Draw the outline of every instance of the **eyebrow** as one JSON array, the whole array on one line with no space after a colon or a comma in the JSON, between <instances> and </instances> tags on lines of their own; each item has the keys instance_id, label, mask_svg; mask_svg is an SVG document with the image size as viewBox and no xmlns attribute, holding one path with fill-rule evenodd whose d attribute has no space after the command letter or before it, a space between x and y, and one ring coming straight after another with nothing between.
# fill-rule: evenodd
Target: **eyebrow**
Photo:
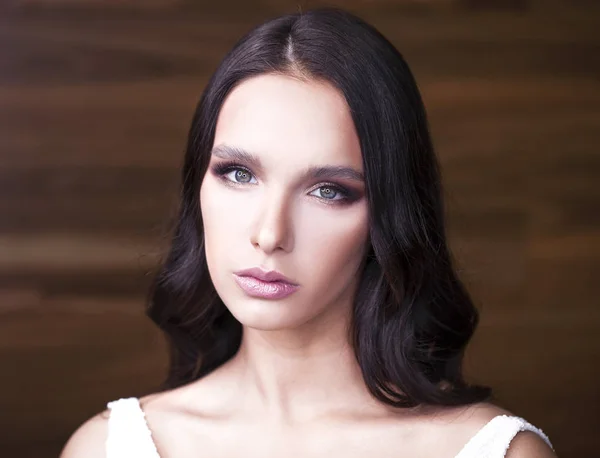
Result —
<instances>
[{"instance_id":1,"label":"eyebrow","mask_svg":"<svg viewBox=\"0 0 600 458\"><path fill-rule=\"evenodd\" d=\"M311 166L306 168L303 174L305 178L322 179L326 178L331 179L346 179L359 182L364 182L364 174L351 167L341 166ZM241 148L227 145L220 145L213 148L211 154L222 159L230 160L239 162L243 162L256 169L262 172L263 168L260 159L255 155Z\"/></svg>"}]
</instances>

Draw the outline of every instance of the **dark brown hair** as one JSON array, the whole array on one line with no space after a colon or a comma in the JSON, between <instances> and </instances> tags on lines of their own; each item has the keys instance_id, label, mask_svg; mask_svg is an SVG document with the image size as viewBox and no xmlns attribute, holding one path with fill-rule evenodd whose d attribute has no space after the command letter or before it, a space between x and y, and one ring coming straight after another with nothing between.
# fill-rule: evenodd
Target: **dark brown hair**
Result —
<instances>
[{"instance_id":1,"label":"dark brown hair","mask_svg":"<svg viewBox=\"0 0 600 458\"><path fill-rule=\"evenodd\" d=\"M462 376L463 353L478 324L478 314L469 295L456 274L446 240L440 173L431 140L423 102L411 71L398 50L372 26L350 13L337 9L326 8L282 16L262 24L243 37L225 57L213 75L201 97L192 120L182 174L181 204L170 250L155 279L150 292L148 314L170 339L171 363L165 387L176 387L200 378L230 359L239 348L242 328L219 297L210 279L204 249L203 224L199 205L199 189L208 165L218 115L225 98L236 85L253 76L268 73L281 73L329 81L343 94L348 104L361 145L369 210L371 244L354 304L350 337L367 386L375 397L385 403L400 407L422 404L453 405L468 404L490 399L490 387L469 385Z\"/></svg>"}]
</instances>

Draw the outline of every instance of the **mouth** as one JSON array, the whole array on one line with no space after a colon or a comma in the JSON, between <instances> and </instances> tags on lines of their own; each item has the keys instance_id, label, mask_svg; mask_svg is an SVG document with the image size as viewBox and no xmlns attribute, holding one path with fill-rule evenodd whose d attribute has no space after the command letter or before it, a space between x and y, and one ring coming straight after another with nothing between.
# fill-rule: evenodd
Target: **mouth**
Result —
<instances>
[{"instance_id":1,"label":"mouth","mask_svg":"<svg viewBox=\"0 0 600 458\"><path fill-rule=\"evenodd\" d=\"M242 277L252 277L263 282L276 282L285 283L294 286L300 286L279 272L274 270L268 271L264 270L258 266L253 268L247 269L235 272L236 275Z\"/></svg>"},{"instance_id":2,"label":"mouth","mask_svg":"<svg viewBox=\"0 0 600 458\"><path fill-rule=\"evenodd\" d=\"M300 286L282 281L266 281L249 275L243 276L234 273L234 278L239 287L248 295L252 297L256 297L266 299L282 299L292 294L298 290Z\"/></svg>"}]
</instances>

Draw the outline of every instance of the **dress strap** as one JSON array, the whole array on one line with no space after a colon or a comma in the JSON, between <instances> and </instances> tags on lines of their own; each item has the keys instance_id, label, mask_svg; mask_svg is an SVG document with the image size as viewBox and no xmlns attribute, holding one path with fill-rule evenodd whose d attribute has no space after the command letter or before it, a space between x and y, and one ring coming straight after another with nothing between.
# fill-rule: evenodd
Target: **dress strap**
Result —
<instances>
[{"instance_id":1,"label":"dress strap","mask_svg":"<svg viewBox=\"0 0 600 458\"><path fill-rule=\"evenodd\" d=\"M106 443L106 458L128 458L132 457L149 458L160 458L145 418L145 414L141 407L138 398L123 398L108 403L107 407L110 411L108 423L108 433Z\"/></svg>"},{"instance_id":2,"label":"dress strap","mask_svg":"<svg viewBox=\"0 0 600 458\"><path fill-rule=\"evenodd\" d=\"M463 448L455 458L504 458L511 442L518 432L523 431L531 431L537 434L553 449L553 447L547 435L540 429L518 416L504 415L499 415L493 418L476 433Z\"/></svg>"}]
</instances>

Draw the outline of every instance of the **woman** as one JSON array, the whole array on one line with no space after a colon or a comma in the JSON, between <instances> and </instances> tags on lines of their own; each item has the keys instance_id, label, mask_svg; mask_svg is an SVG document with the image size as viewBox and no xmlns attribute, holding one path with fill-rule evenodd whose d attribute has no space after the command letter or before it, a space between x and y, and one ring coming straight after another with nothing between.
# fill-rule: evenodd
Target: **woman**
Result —
<instances>
[{"instance_id":1,"label":"woman","mask_svg":"<svg viewBox=\"0 0 600 458\"><path fill-rule=\"evenodd\" d=\"M170 339L172 359L165 390L140 399L128 398L108 403L108 409L87 421L73 434L61 457L303 457L466 457L494 456L523 457L554 457L549 439L539 429L492 403L491 389L467 384L461 373L462 354L477 325L478 314L453 268L445 234L440 178L422 101L411 71L397 50L376 29L349 13L332 9L320 9L273 19L250 32L228 54L210 80L193 117L182 176L182 202L170 252L153 285L148 314Z\"/></svg>"}]
</instances>

